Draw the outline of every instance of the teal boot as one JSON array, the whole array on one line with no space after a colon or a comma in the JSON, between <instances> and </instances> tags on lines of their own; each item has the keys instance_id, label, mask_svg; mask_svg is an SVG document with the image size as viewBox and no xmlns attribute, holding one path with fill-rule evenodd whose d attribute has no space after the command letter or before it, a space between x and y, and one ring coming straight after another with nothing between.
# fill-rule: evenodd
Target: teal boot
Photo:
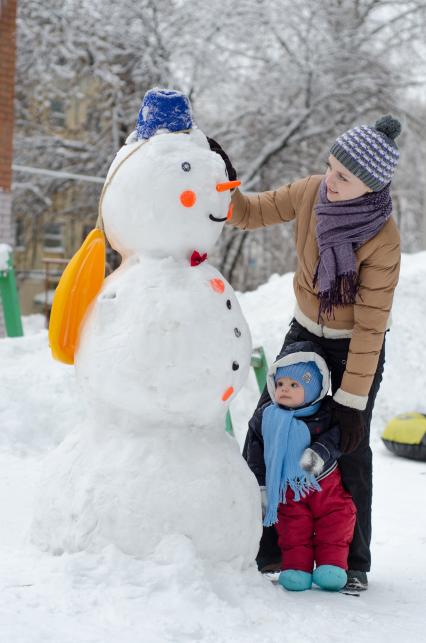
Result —
<instances>
[{"instance_id":1,"label":"teal boot","mask_svg":"<svg viewBox=\"0 0 426 643\"><path fill-rule=\"evenodd\" d=\"M278 582L286 589L290 591L302 591L306 590L311 589L312 583L312 574L303 571L290 569L281 572L279 576Z\"/></svg>"},{"instance_id":2,"label":"teal boot","mask_svg":"<svg viewBox=\"0 0 426 643\"><path fill-rule=\"evenodd\" d=\"M312 577L313 582L321 588L330 591L338 591L344 587L347 581L347 575L344 569L333 565L321 565L314 570Z\"/></svg>"}]
</instances>

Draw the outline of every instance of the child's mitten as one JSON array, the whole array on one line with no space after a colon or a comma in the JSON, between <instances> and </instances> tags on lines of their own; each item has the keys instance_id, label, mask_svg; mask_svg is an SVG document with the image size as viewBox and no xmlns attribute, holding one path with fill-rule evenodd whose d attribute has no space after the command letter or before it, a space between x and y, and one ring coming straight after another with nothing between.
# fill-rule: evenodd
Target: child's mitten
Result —
<instances>
[{"instance_id":1,"label":"child's mitten","mask_svg":"<svg viewBox=\"0 0 426 643\"><path fill-rule=\"evenodd\" d=\"M306 472L314 475L315 476L319 475L323 469L324 465L324 460L314 451L310 448L307 448L303 453L300 461L300 465Z\"/></svg>"}]
</instances>

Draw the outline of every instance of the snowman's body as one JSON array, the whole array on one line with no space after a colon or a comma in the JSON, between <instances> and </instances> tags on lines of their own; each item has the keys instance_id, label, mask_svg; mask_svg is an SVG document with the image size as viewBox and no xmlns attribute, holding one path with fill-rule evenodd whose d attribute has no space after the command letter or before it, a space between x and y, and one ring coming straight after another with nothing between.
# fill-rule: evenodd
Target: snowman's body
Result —
<instances>
[{"instance_id":1,"label":"snowman's body","mask_svg":"<svg viewBox=\"0 0 426 643\"><path fill-rule=\"evenodd\" d=\"M223 161L210 150L203 134L196 129L190 134L160 134L141 146L137 143L121 149L108 174L102 209L105 231L111 243L123 256L122 266L108 278L85 320L76 359L76 371L88 403L89 417L50 457L33 526L33 540L45 548L56 551L96 550L110 542L131 555L145 557L165 535L177 533L190 536L201 556L214 560L235 560L248 565L256 555L261 530L259 493L256 481L242 459L235 441L223 431L228 402L242 386L249 370L251 347L250 333L230 284L207 261L191 266L189 259L193 251L207 252L218 237L228 210L229 193L217 192L216 185L227 181Z\"/></svg>"},{"instance_id":2,"label":"snowman's body","mask_svg":"<svg viewBox=\"0 0 426 643\"><path fill-rule=\"evenodd\" d=\"M240 389L248 374L250 355L250 333L233 290L216 269L206 262L194 267L170 257L166 259L140 258L126 261L106 282L87 321L81 340L76 362L77 372L86 393L106 406L117 408L123 413L129 412L159 426L171 424L174 428L184 426L209 427L216 422L223 428L225 406L222 397L229 388ZM215 290L218 286L223 292Z\"/></svg>"}]
</instances>

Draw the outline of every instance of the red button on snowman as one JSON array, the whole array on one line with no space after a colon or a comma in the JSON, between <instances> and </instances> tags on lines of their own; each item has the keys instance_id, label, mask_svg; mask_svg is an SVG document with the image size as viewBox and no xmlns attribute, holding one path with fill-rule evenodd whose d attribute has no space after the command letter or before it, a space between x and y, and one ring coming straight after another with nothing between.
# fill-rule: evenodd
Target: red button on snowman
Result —
<instances>
[{"instance_id":1,"label":"red button on snowman","mask_svg":"<svg viewBox=\"0 0 426 643\"><path fill-rule=\"evenodd\" d=\"M258 485L241 457L235 441L223 431L227 406L245 382L250 365L251 337L233 289L206 258L231 214L230 191L238 183L229 181L222 157L211 149L205 134L193 124L189 101L181 92L153 89L145 95L135 131L119 151L108 172L99 207L105 235L123 259L121 266L107 278L82 323L75 359L76 372L88 409L88 419L50 456L33 525L33 540L45 549L59 551L97 549L112 543L125 552L142 558L152 553L163 537L177 534L190 540L199 556L218 561L237 561L245 567L255 559L261 527ZM69 499L61 504L61 495Z\"/></svg>"}]
</instances>

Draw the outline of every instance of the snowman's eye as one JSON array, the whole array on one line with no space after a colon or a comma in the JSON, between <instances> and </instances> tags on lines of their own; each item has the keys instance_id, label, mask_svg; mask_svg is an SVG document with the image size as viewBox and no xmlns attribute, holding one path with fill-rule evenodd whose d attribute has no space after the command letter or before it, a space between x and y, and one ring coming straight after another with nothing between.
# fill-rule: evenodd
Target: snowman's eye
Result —
<instances>
[{"instance_id":1,"label":"snowman's eye","mask_svg":"<svg viewBox=\"0 0 426 643\"><path fill-rule=\"evenodd\" d=\"M183 162L181 166L183 170L183 171L188 172L191 170L191 166L189 162Z\"/></svg>"}]
</instances>

